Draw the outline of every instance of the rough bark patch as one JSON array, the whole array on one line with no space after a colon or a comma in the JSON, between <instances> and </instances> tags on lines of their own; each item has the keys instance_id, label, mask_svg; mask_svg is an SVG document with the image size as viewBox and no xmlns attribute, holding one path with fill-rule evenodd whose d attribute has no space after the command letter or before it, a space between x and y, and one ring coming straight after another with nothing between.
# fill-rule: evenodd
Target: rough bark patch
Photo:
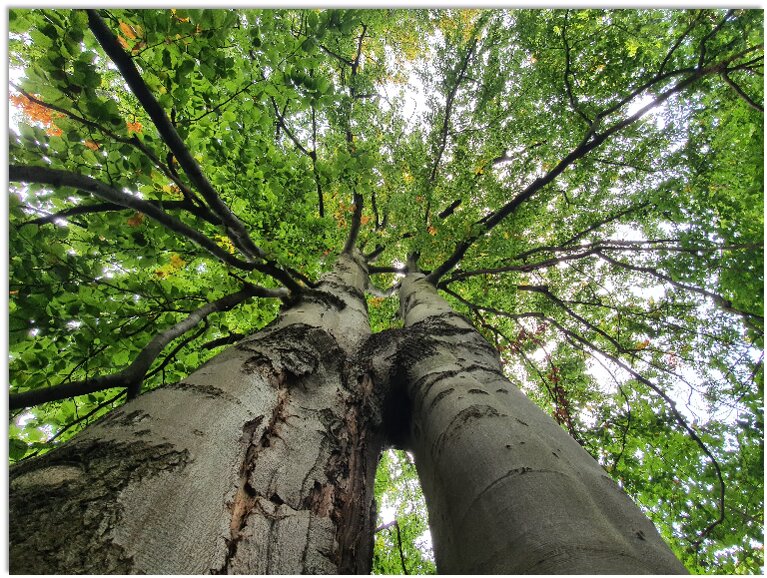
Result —
<instances>
[{"instance_id":1,"label":"rough bark patch","mask_svg":"<svg viewBox=\"0 0 767 578\"><path fill-rule=\"evenodd\" d=\"M211 399L222 399L238 405L241 404L240 400L220 388L210 385L202 385L183 381L178 383L168 384L162 387L166 388L192 392L195 394Z\"/></svg>"},{"instance_id":2,"label":"rough bark patch","mask_svg":"<svg viewBox=\"0 0 767 578\"><path fill-rule=\"evenodd\" d=\"M239 545L245 536L245 529L251 514L255 509L264 515L265 511L259 501L265 498L278 506L285 503L277 494L267 497L261 496L251 483L251 477L261 452L272 446L274 440L280 437L280 426L286 419L286 409L289 398L289 391L284 388L278 390L277 398L268 423L259 436L258 431L265 416L258 416L244 424L240 442L244 449L244 454L234 495L228 506L231 513L230 536L226 540L228 553L218 573L226 575L235 559Z\"/></svg>"},{"instance_id":3,"label":"rough bark patch","mask_svg":"<svg viewBox=\"0 0 767 578\"><path fill-rule=\"evenodd\" d=\"M112 427L128 427L152 417L149 414L141 410L136 410L129 412L122 408L119 408L111 412L103 418L101 424Z\"/></svg>"},{"instance_id":4,"label":"rough bark patch","mask_svg":"<svg viewBox=\"0 0 767 578\"><path fill-rule=\"evenodd\" d=\"M334 499L334 488L328 484L323 484L315 480L313 487L304 502L304 507L310 510L315 514L319 516L328 517L332 511Z\"/></svg>"},{"instance_id":5,"label":"rough bark patch","mask_svg":"<svg viewBox=\"0 0 767 578\"><path fill-rule=\"evenodd\" d=\"M127 574L133 571L133 560L110 537L111 531L123 515L116 496L128 485L163 472L177 470L185 466L189 458L187 450L177 452L171 444L153 445L139 440L130 442L92 441L68 444L38 459L22 463L10 469L9 534L9 550L10 572L15 574ZM139 411L122 418L133 419Z\"/></svg>"},{"instance_id":6,"label":"rough bark patch","mask_svg":"<svg viewBox=\"0 0 767 578\"><path fill-rule=\"evenodd\" d=\"M346 357L332 336L321 329L309 325L297 323L266 333L263 337L240 344L234 347L252 353L251 357L244 362L243 371L248 374L259 372L271 382L274 387L280 388L289 383L295 385L300 384L301 379L315 373L321 363L331 365L341 362Z\"/></svg>"},{"instance_id":7,"label":"rough bark patch","mask_svg":"<svg viewBox=\"0 0 767 578\"><path fill-rule=\"evenodd\" d=\"M245 456L241 465L236 489L233 497L228 506L231 513L230 530L230 537L226 539L227 549L227 555L222 566L217 573L222 574L228 573L230 563L236 555L242 532L247 523L247 517L255 506L256 492L249 483L249 475L253 465L254 455L256 451L255 438L259 427L265 416L258 416L244 424L240 442L245 448Z\"/></svg>"}]
</instances>

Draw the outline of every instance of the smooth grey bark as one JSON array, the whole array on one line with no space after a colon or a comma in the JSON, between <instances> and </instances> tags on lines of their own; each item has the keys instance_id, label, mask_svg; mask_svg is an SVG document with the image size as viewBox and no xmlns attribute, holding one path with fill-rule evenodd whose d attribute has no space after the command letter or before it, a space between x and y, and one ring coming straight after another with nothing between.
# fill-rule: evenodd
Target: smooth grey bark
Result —
<instances>
[{"instance_id":1,"label":"smooth grey bark","mask_svg":"<svg viewBox=\"0 0 767 578\"><path fill-rule=\"evenodd\" d=\"M410 439L428 508L437 567L440 573L497 573L504 574L547 573L594 574L687 573L650 522L588 453L505 377L496 353L467 320L453 312L423 275L411 273L403 280L400 292L401 308L407 332L399 354L400 378L411 404Z\"/></svg>"},{"instance_id":2,"label":"smooth grey bark","mask_svg":"<svg viewBox=\"0 0 767 578\"><path fill-rule=\"evenodd\" d=\"M363 294L368 275L360 256L341 254L334 270L268 327L216 357L180 383L153 390L126 404L49 454L13 467L10 472L10 569L12 573L127 573L172 574L239 573L369 573L374 523L373 482L381 444L379 403L370 380L355 362L356 349L370 334Z\"/></svg>"}]
</instances>

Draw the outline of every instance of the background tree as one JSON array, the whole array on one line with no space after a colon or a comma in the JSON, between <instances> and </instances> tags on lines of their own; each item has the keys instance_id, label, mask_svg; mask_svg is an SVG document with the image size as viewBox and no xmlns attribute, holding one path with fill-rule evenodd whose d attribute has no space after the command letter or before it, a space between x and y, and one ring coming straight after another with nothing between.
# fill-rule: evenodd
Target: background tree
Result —
<instances>
[{"instance_id":1,"label":"background tree","mask_svg":"<svg viewBox=\"0 0 767 578\"><path fill-rule=\"evenodd\" d=\"M335 290L359 266L373 276L365 301L373 335L401 326L395 290L404 274L421 270L455 311L468 318L499 354L506 375L543 408L635 498L691 571L750 572L762 567L763 303L763 25L760 11L432 11L14 10L9 15L12 74L11 101L21 110L10 136L10 457L20 474L36 467L27 458L47 452L142 391L168 390L229 344L255 348L248 335L284 329L296 304L342 302L354 312L361 294ZM402 405L384 413L389 439L369 442L411 445L412 427ZM309 362L300 357L281 364L289 381ZM184 458L167 451L153 457L172 471ZM367 493L373 492L368 463L359 469ZM352 374L325 367L341 381Z\"/></svg>"}]
</instances>

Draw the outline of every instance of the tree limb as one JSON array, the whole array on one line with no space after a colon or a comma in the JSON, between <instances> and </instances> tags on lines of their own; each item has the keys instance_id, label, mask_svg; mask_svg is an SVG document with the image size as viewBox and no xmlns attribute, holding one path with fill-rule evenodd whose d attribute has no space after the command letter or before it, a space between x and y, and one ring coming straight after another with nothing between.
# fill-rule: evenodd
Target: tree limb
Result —
<instances>
[{"instance_id":1,"label":"tree limb","mask_svg":"<svg viewBox=\"0 0 767 578\"><path fill-rule=\"evenodd\" d=\"M196 332L186 337L171 350L164 358L160 365L150 371L144 376L143 381L162 371L175 357L180 351L190 343L202 335L208 328L207 319L203 319L202 324Z\"/></svg>"},{"instance_id":2,"label":"tree limb","mask_svg":"<svg viewBox=\"0 0 767 578\"><path fill-rule=\"evenodd\" d=\"M270 100L274 109L278 123L282 128L285 133L294 144L298 148L300 152L309 157L312 158L313 156L297 139L287 125L283 115L280 111L274 98L275 97L270 96Z\"/></svg>"},{"instance_id":3,"label":"tree limb","mask_svg":"<svg viewBox=\"0 0 767 578\"><path fill-rule=\"evenodd\" d=\"M565 22L561 30L561 36L565 52L565 64L564 79L566 90L571 107L586 123L590 128L593 122L581 109L573 92L570 80L571 71L570 48L567 38L567 33L569 14L569 9L565 13Z\"/></svg>"},{"instance_id":4,"label":"tree limb","mask_svg":"<svg viewBox=\"0 0 767 578\"><path fill-rule=\"evenodd\" d=\"M314 104L311 104L311 111L312 133L312 139L313 149L310 154L318 198L318 209L319 217L323 218L325 213L324 208L324 200L320 176L317 166L317 133L316 112Z\"/></svg>"},{"instance_id":5,"label":"tree limb","mask_svg":"<svg viewBox=\"0 0 767 578\"><path fill-rule=\"evenodd\" d=\"M447 144L447 140L451 113L456 95L461 83L465 76L468 65L473 55L477 42L476 38L472 38L468 48L461 62L455 83L447 94L443 124L440 131L440 138L438 147L438 151L431 169L429 179L430 184L435 181L437 170Z\"/></svg>"},{"instance_id":6,"label":"tree limb","mask_svg":"<svg viewBox=\"0 0 767 578\"><path fill-rule=\"evenodd\" d=\"M87 176L81 175L58 169L52 169L47 167L12 165L9 168L9 181L28 182L47 184L57 187L62 186L67 186L91 193L95 196L110 203L139 211L160 223L172 231L178 233L191 240L225 263L244 270L251 270L258 267L252 263L245 262L235 257L204 235L193 229L181 221L165 213L161 208L139 198L119 191L102 182Z\"/></svg>"},{"instance_id":7,"label":"tree limb","mask_svg":"<svg viewBox=\"0 0 767 578\"><path fill-rule=\"evenodd\" d=\"M764 316L739 310L733 306L732 302L719 295L702 288L697 287L676 281L669 276L662 273L653 268L629 264L607 256L601 249L595 252L604 260L618 267L647 274L668 283L673 286L683 290L693 292L711 299L719 306L728 311L739 315L746 318L752 318L764 323Z\"/></svg>"},{"instance_id":8,"label":"tree limb","mask_svg":"<svg viewBox=\"0 0 767 578\"><path fill-rule=\"evenodd\" d=\"M373 531L376 533L394 527L396 531L400 560L404 575L409 575L405 562L405 558L403 548L401 533L399 525L396 519L393 521L382 525L378 527Z\"/></svg>"},{"instance_id":9,"label":"tree limb","mask_svg":"<svg viewBox=\"0 0 767 578\"><path fill-rule=\"evenodd\" d=\"M221 224L221 219L214 215L178 177L173 169L164 163L147 147L136 137L127 138L119 135L97 123L77 115L61 107L46 103L30 94L17 85L10 83L12 87L30 101L66 116L72 120L85 126L99 131L115 141L127 144L139 150L177 186L188 202L187 210L215 225Z\"/></svg>"},{"instance_id":10,"label":"tree limb","mask_svg":"<svg viewBox=\"0 0 767 578\"><path fill-rule=\"evenodd\" d=\"M21 223L20 226L33 225L40 225L52 223L59 219L80 215L114 211L126 210L126 207L113 203L96 203L98 204L79 205L51 214ZM151 201L144 201L160 210L171 209L184 209L195 215L205 219L196 206L190 205L186 200L180 201Z\"/></svg>"},{"instance_id":11,"label":"tree limb","mask_svg":"<svg viewBox=\"0 0 767 578\"><path fill-rule=\"evenodd\" d=\"M247 91L255 85L257 81L251 79L244 87L236 91L229 97L225 99L196 118L185 121L179 121L179 124L185 125L197 122L206 116L217 111L242 93Z\"/></svg>"},{"instance_id":12,"label":"tree limb","mask_svg":"<svg viewBox=\"0 0 767 578\"><path fill-rule=\"evenodd\" d=\"M350 253L353 249L356 242L361 224L362 211L363 207L363 196L355 192L354 195L354 211L349 233L342 253Z\"/></svg>"},{"instance_id":13,"label":"tree limb","mask_svg":"<svg viewBox=\"0 0 767 578\"><path fill-rule=\"evenodd\" d=\"M201 345L200 347L203 349L208 349L208 350L225 345L229 345L237 342L248 336L236 333L229 334L229 336L218 338Z\"/></svg>"},{"instance_id":14,"label":"tree limb","mask_svg":"<svg viewBox=\"0 0 767 578\"><path fill-rule=\"evenodd\" d=\"M739 97L747 103L750 107L759 112L764 113L764 108L756 102L750 98L740 86L731 79L727 71L726 70L722 72L722 77L726 82L736 93Z\"/></svg>"},{"instance_id":15,"label":"tree limb","mask_svg":"<svg viewBox=\"0 0 767 578\"><path fill-rule=\"evenodd\" d=\"M704 65L706 52L706 43L718 33L734 14L735 10L730 8L720 22L703 38L700 44L698 66L700 68Z\"/></svg>"},{"instance_id":16,"label":"tree limb","mask_svg":"<svg viewBox=\"0 0 767 578\"><path fill-rule=\"evenodd\" d=\"M676 41L666 55L658 70L658 74L662 74L673 54L692 30L704 14L704 10L699 10L697 15L694 19Z\"/></svg>"},{"instance_id":17,"label":"tree limb","mask_svg":"<svg viewBox=\"0 0 767 578\"><path fill-rule=\"evenodd\" d=\"M490 213L478 222L479 228L476 233L457 243L452 255L427 276L427 280L435 286L441 277L458 264L470 247L480 238L543 188L552 182L571 165L598 147L610 137L638 121L650 110L660 105L676 94L687 88L699 79L711 74L719 73L726 67L726 63L739 55L734 55L722 62L703 69L695 69L686 77L656 97L649 103L630 116L614 124L601 133L595 132L596 124L587 132L582 141L553 168L543 176L537 178L510 201L496 211Z\"/></svg>"},{"instance_id":18,"label":"tree limb","mask_svg":"<svg viewBox=\"0 0 767 578\"><path fill-rule=\"evenodd\" d=\"M263 297L282 297L286 294L285 290L267 289L250 285L244 289L207 304L189 314L186 318L154 337L142 350L128 367L114 374L89 379L10 395L9 406L10 410L38 405L44 403L118 387L127 389L129 400L140 393L141 384L149 368L160 353L170 342L193 328L212 313L228 310L249 298L256 296Z\"/></svg>"},{"instance_id":19,"label":"tree limb","mask_svg":"<svg viewBox=\"0 0 767 578\"><path fill-rule=\"evenodd\" d=\"M568 247L564 245L558 247L544 246L535 248L535 252L550 252L556 254L566 253L563 255L531 263L513 264L500 267L461 271L455 273L443 282L438 283L441 288L456 281L479 275L490 275L509 272L527 272L553 266L563 262L581 259L592 255L603 256L599 254L604 251L625 252L675 252L696 254L703 252L729 251L740 249L756 249L764 246L760 244L744 244L685 247L678 245L671 246L667 243L679 243L673 239L666 239L642 241L606 240ZM533 253L529 251L508 259L507 261L520 261ZM693 290L689 285L683 287Z\"/></svg>"},{"instance_id":20,"label":"tree limb","mask_svg":"<svg viewBox=\"0 0 767 578\"><path fill-rule=\"evenodd\" d=\"M112 404L120 398L126 395L126 391L123 390L110 398L100 403L92 410L85 415L74 420L63 427L54 435L44 442L46 445L52 443L67 431L80 423L87 420L99 411L108 405ZM41 450L39 449L27 455L22 458L22 461L33 457L39 454Z\"/></svg>"},{"instance_id":21,"label":"tree limb","mask_svg":"<svg viewBox=\"0 0 767 578\"><path fill-rule=\"evenodd\" d=\"M104 50L116 65L128 85L156 126L159 133L191 181L195 185L214 213L220 217L232 241L248 259L265 258L264 252L253 243L242 223L222 200L202 172L201 168L178 134L161 106L144 82L132 59L122 48L109 28L95 9L88 9L87 14L91 30Z\"/></svg>"}]
</instances>

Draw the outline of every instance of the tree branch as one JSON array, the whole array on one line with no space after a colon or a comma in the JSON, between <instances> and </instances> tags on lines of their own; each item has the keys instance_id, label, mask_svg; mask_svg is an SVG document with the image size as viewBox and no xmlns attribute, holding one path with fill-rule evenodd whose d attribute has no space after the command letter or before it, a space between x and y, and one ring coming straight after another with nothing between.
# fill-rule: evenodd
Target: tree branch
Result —
<instances>
[{"instance_id":1,"label":"tree branch","mask_svg":"<svg viewBox=\"0 0 767 578\"><path fill-rule=\"evenodd\" d=\"M157 367L150 371L144 376L143 381L162 371L175 357L180 351L190 343L202 335L208 328L207 320L203 318L203 323L195 333L186 337L174 347L172 351L167 354L161 363Z\"/></svg>"},{"instance_id":2,"label":"tree branch","mask_svg":"<svg viewBox=\"0 0 767 578\"><path fill-rule=\"evenodd\" d=\"M20 226L33 225L40 225L52 223L59 219L65 219L68 217L80 215L114 211L126 210L126 207L113 203L97 203L99 204L80 205L65 209L56 213L21 223ZM181 201L144 201L160 210L171 209L183 209L206 220L204 216L199 213L198 207L192 206L185 200Z\"/></svg>"},{"instance_id":3,"label":"tree branch","mask_svg":"<svg viewBox=\"0 0 767 578\"><path fill-rule=\"evenodd\" d=\"M722 77L726 82L736 93L739 97L747 103L750 107L759 112L764 113L764 108L749 97L741 87L731 79L727 71L726 70L722 72Z\"/></svg>"},{"instance_id":4,"label":"tree branch","mask_svg":"<svg viewBox=\"0 0 767 578\"><path fill-rule=\"evenodd\" d=\"M288 127L286 123L283 115L280 111L274 98L270 95L270 100L274 109L278 123L289 138L299 150L303 154L311 158L314 156L300 143L292 132Z\"/></svg>"},{"instance_id":5,"label":"tree branch","mask_svg":"<svg viewBox=\"0 0 767 578\"><path fill-rule=\"evenodd\" d=\"M410 575L405 564L405 559L400 529L397 519L393 521L382 525L378 527L373 531L376 533L394 527L396 531L398 545L398 549L401 563L404 575Z\"/></svg>"},{"instance_id":6,"label":"tree branch","mask_svg":"<svg viewBox=\"0 0 767 578\"><path fill-rule=\"evenodd\" d=\"M219 338L218 338L201 345L200 347L203 349L208 349L208 350L225 345L229 345L237 342L243 339L248 336L241 334L233 333L228 336Z\"/></svg>"},{"instance_id":7,"label":"tree branch","mask_svg":"<svg viewBox=\"0 0 767 578\"><path fill-rule=\"evenodd\" d=\"M210 207L221 219L232 241L248 259L265 258L265 253L252 242L243 224L220 198L211 184L203 174L199 165L176 131L163 109L146 85L131 58L121 47L113 34L96 10L88 8L87 13L91 30L104 50L116 65L128 85L156 126L159 133L191 181L197 188Z\"/></svg>"},{"instance_id":8,"label":"tree branch","mask_svg":"<svg viewBox=\"0 0 767 578\"><path fill-rule=\"evenodd\" d=\"M447 144L447 140L451 115L455 97L462 81L464 79L468 65L473 55L477 42L476 38L472 38L471 42L465 54L460 66L455 83L451 88L446 99L444 118L440 133L440 137L437 154L430 172L429 181L431 184L435 180L437 170Z\"/></svg>"},{"instance_id":9,"label":"tree branch","mask_svg":"<svg viewBox=\"0 0 767 578\"><path fill-rule=\"evenodd\" d=\"M207 304L189 314L186 318L153 338L142 350L128 367L114 374L89 379L10 395L8 407L12 410L117 387L127 389L129 400L138 394L144 377L149 368L160 353L170 342L193 328L212 313L228 310L249 298L256 296L263 297L285 297L285 290L273 290L250 285L244 289Z\"/></svg>"},{"instance_id":10,"label":"tree branch","mask_svg":"<svg viewBox=\"0 0 767 578\"><path fill-rule=\"evenodd\" d=\"M136 137L127 138L119 135L95 122L79 116L61 107L46 103L30 94L17 85L10 83L13 88L34 103L64 115L73 120L85 126L99 131L115 141L127 144L139 150L177 186L188 202L188 206L183 208L215 225L221 224L221 220L211 212L179 178L171 168L160 160L153 152Z\"/></svg>"},{"instance_id":11,"label":"tree branch","mask_svg":"<svg viewBox=\"0 0 767 578\"><path fill-rule=\"evenodd\" d=\"M662 74L673 54L692 30L704 14L704 10L699 10L698 14L686 29L679 37L666 55L658 70L658 74Z\"/></svg>"},{"instance_id":12,"label":"tree branch","mask_svg":"<svg viewBox=\"0 0 767 578\"><path fill-rule=\"evenodd\" d=\"M764 317L758 314L742 311L737 309L733 306L732 302L719 295L702 288L697 287L676 281L669 276L662 273L653 268L628 264L608 256L601 250L597 250L596 254L606 261L618 267L647 274L668 283L673 286L683 290L692 292L710 298L718 305L727 311L734 313L746 318L752 318L764 324Z\"/></svg>"},{"instance_id":13,"label":"tree branch","mask_svg":"<svg viewBox=\"0 0 767 578\"><path fill-rule=\"evenodd\" d=\"M572 244L605 224L615 221L632 212L637 211L649 206L649 203L645 202L636 205L632 205L613 214L595 223L562 243L562 247ZM533 254L546 250L544 247L538 247L529 251L517 255L516 258L523 259Z\"/></svg>"},{"instance_id":14,"label":"tree branch","mask_svg":"<svg viewBox=\"0 0 767 578\"><path fill-rule=\"evenodd\" d=\"M126 395L126 391L123 390L110 398L100 403L92 410L85 415L74 420L63 427L54 435L44 442L47 444L51 444L68 430L82 422L87 420L99 411L108 405L112 404L120 398ZM41 450L39 449L23 457L22 460L26 460L39 454Z\"/></svg>"},{"instance_id":15,"label":"tree branch","mask_svg":"<svg viewBox=\"0 0 767 578\"><path fill-rule=\"evenodd\" d=\"M567 38L567 33L569 14L569 9L565 13L565 22L562 27L561 34L565 52L565 63L564 80L569 101L571 107L586 123L590 128L593 122L581 109L573 92L570 80L571 71L570 52L570 47Z\"/></svg>"},{"instance_id":16,"label":"tree branch","mask_svg":"<svg viewBox=\"0 0 767 578\"><path fill-rule=\"evenodd\" d=\"M615 123L604 132L596 133L597 120L579 144L552 169L543 176L537 178L509 202L497 210L487 215L477 223L480 227L475 233L457 244L452 255L444 262L427 276L427 280L435 286L441 277L458 264L470 247L480 238L543 188L552 182L571 165L598 147L610 137L638 121L649 111L688 87L701 78L710 74L719 73L726 67L727 62L739 56L734 55L722 62L703 69L695 69L686 77L659 95L632 115Z\"/></svg>"},{"instance_id":17,"label":"tree branch","mask_svg":"<svg viewBox=\"0 0 767 578\"><path fill-rule=\"evenodd\" d=\"M356 242L361 224L361 220L363 207L363 196L355 192L353 197L354 201L354 211L349 233L342 253L350 253L354 247Z\"/></svg>"},{"instance_id":18,"label":"tree branch","mask_svg":"<svg viewBox=\"0 0 767 578\"><path fill-rule=\"evenodd\" d=\"M527 272L553 266L563 262L581 259L593 255L598 255L603 251L626 252L673 252L694 254L705 252L728 251L742 249L756 249L764 246L760 244L743 244L685 247L677 244L669 246L669 243L679 243L673 239L665 239L640 241L606 240L568 247L564 245L559 247L543 246L508 259L507 262L523 260L534 252L566 253L564 255L532 263L515 264L492 268L462 271L458 272L439 284L441 288L453 282L479 275L490 275L509 272Z\"/></svg>"},{"instance_id":19,"label":"tree branch","mask_svg":"<svg viewBox=\"0 0 767 578\"><path fill-rule=\"evenodd\" d=\"M706 43L718 33L729 20L735 12L734 9L729 9L725 15L715 28L710 31L702 40L700 44L700 50L698 62L698 68L702 68L705 62L706 48Z\"/></svg>"},{"instance_id":20,"label":"tree branch","mask_svg":"<svg viewBox=\"0 0 767 578\"><path fill-rule=\"evenodd\" d=\"M316 112L314 104L311 104L312 139L312 143L313 149L310 154L318 198L318 211L320 219L324 217L324 200L320 177L317 167L317 133Z\"/></svg>"},{"instance_id":21,"label":"tree branch","mask_svg":"<svg viewBox=\"0 0 767 578\"><path fill-rule=\"evenodd\" d=\"M197 122L206 116L217 111L242 93L247 91L255 85L257 81L250 80L244 87L236 91L229 97L225 99L196 118L185 121L179 121L179 124L185 125Z\"/></svg>"},{"instance_id":22,"label":"tree branch","mask_svg":"<svg viewBox=\"0 0 767 578\"><path fill-rule=\"evenodd\" d=\"M244 270L251 270L258 267L254 264L243 261L233 256L210 239L179 220L165 213L161 208L139 198L119 191L93 178L62 170L36 166L30 166L10 165L9 170L9 181L28 182L47 184L57 187L62 186L67 186L91 193L95 196L110 203L139 211L147 215L172 231L180 234L194 242L225 263Z\"/></svg>"}]
</instances>

